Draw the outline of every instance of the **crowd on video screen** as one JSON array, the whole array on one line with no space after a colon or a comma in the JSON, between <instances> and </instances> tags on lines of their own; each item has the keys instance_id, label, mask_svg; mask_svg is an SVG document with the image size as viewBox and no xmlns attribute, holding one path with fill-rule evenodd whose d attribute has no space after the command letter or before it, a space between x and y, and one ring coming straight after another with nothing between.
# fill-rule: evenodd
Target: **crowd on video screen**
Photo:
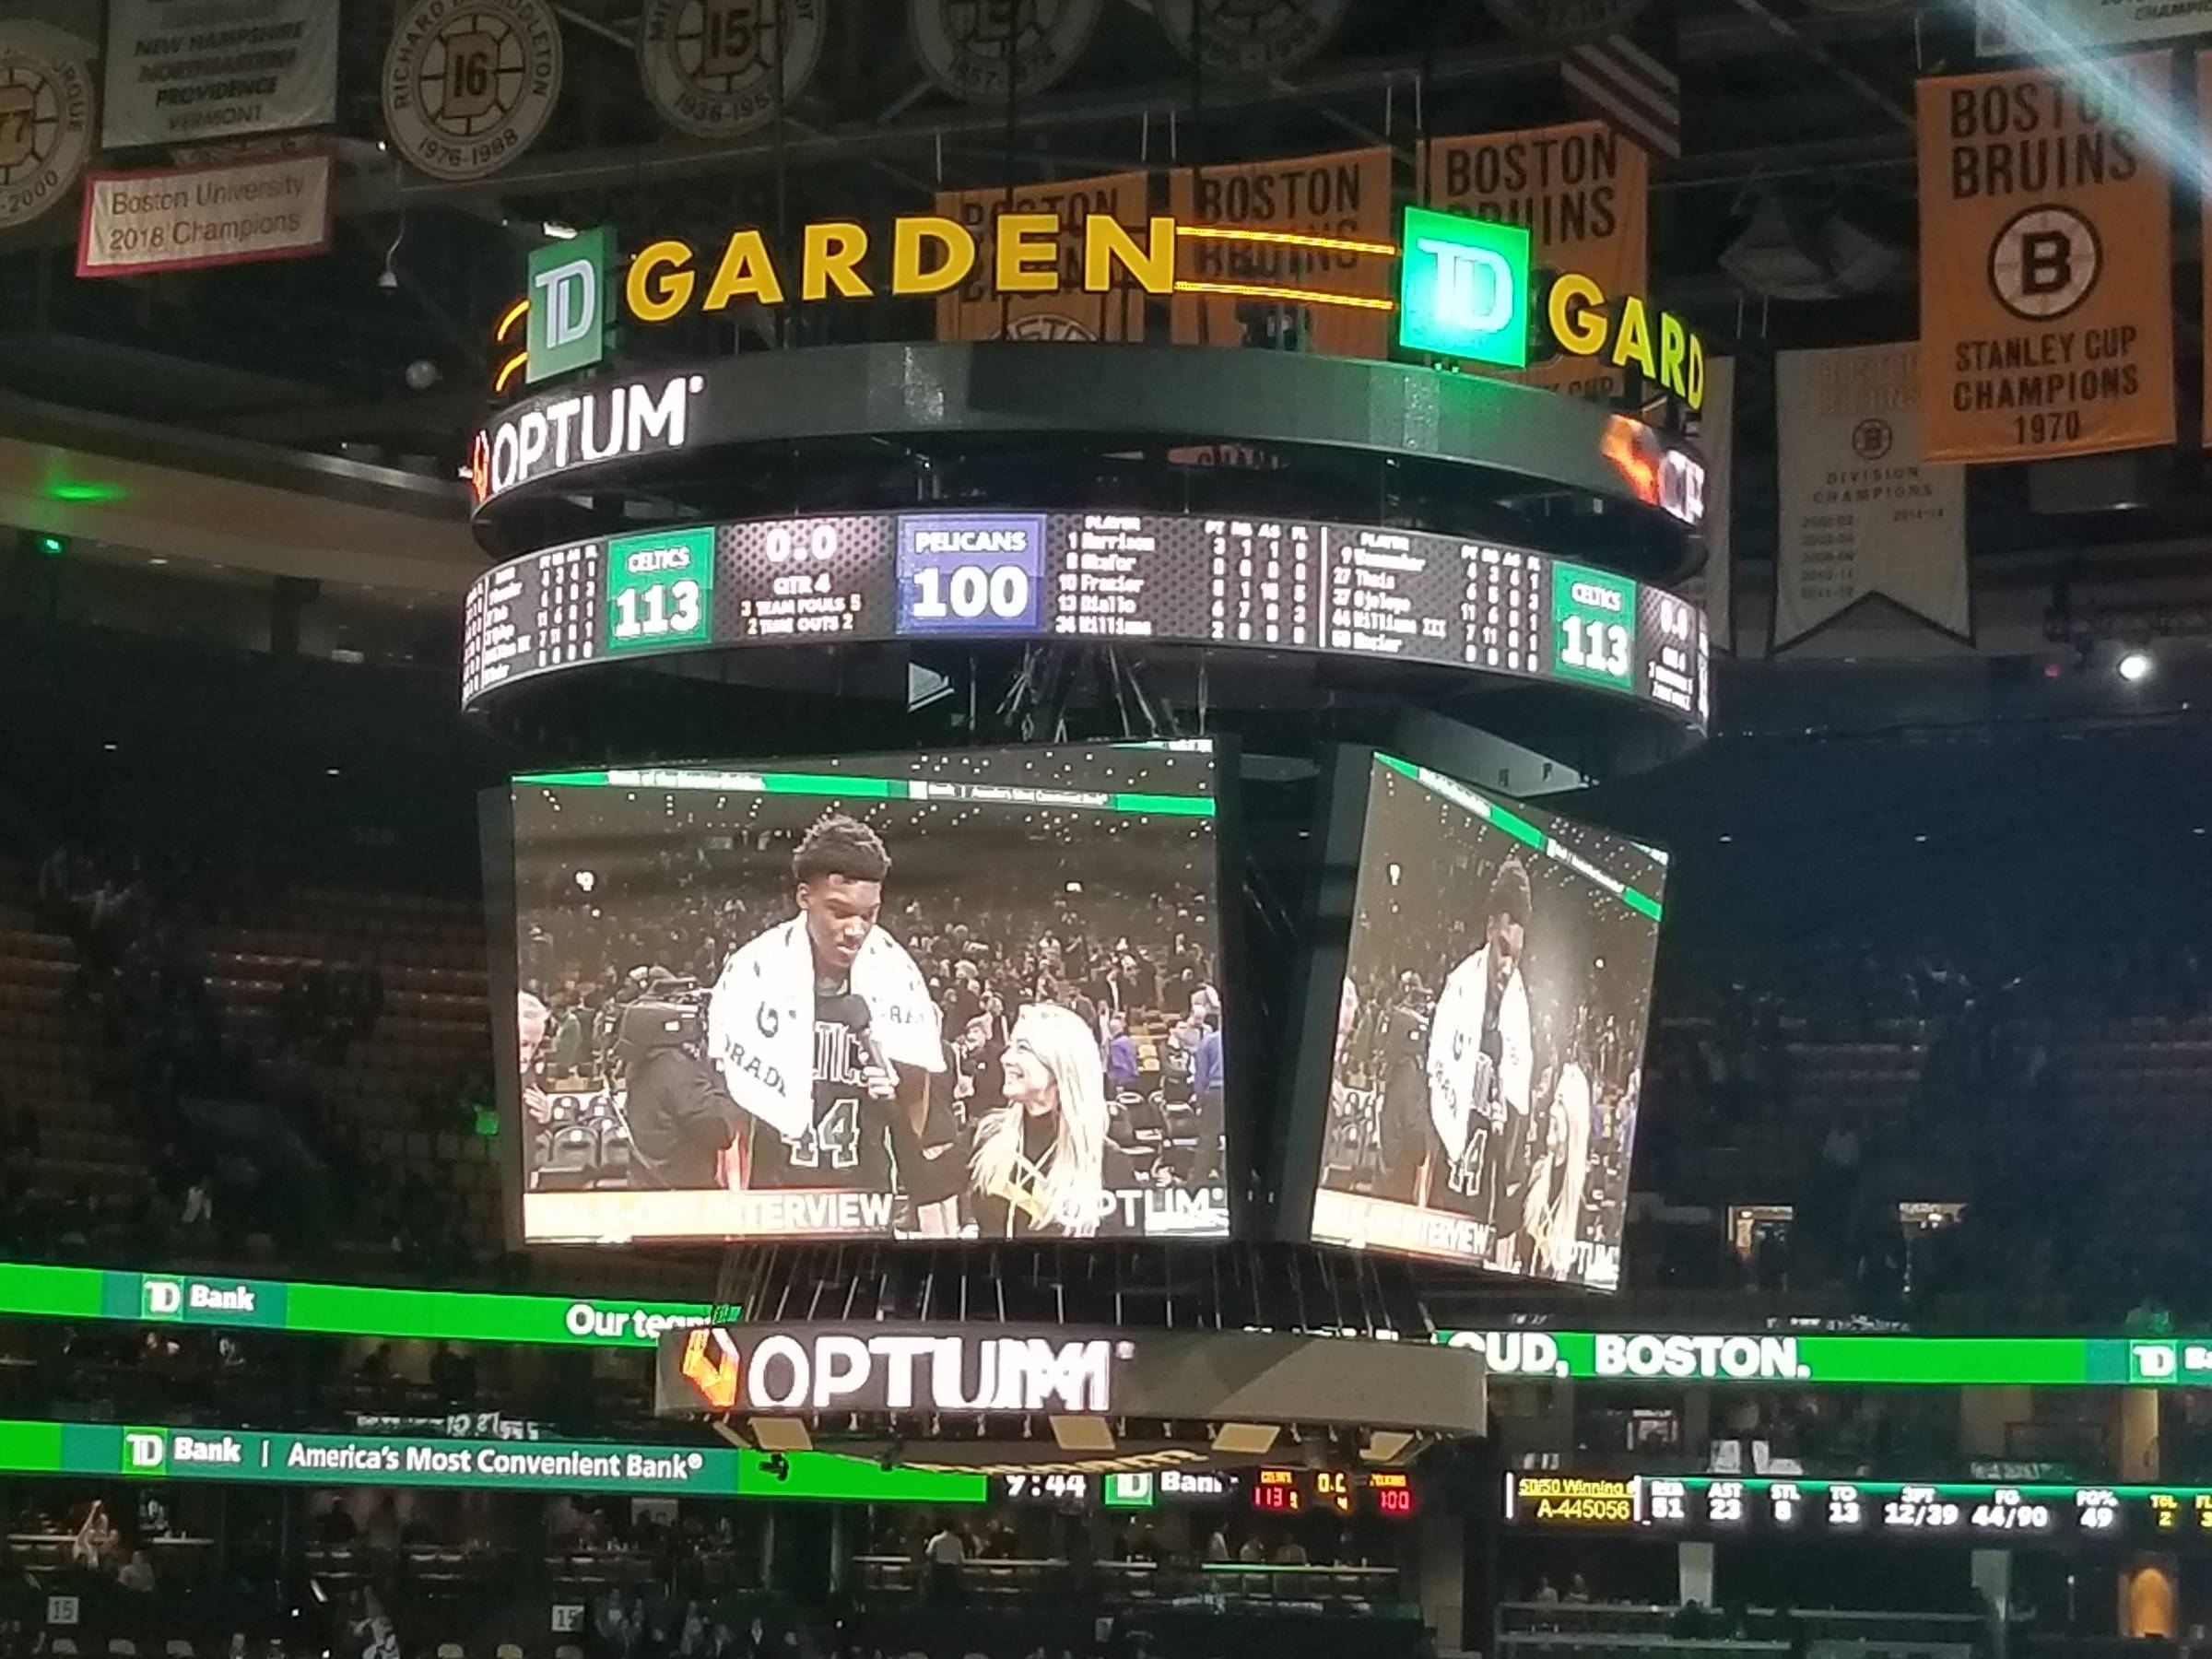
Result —
<instances>
[{"instance_id":1,"label":"crowd on video screen","mask_svg":"<svg viewBox=\"0 0 2212 1659\"><path fill-rule=\"evenodd\" d=\"M1607 1288L1617 1284L1658 924L1595 880L1415 782L1378 765L1371 795L1338 1028L1321 1191L1369 1201L1353 1211L1317 1201L1317 1232L1350 1213L1372 1218L1382 1238L1507 1272ZM1613 838L1560 820L1548 826L1551 839L1594 866L1620 870L1644 858ZM1658 865L1644 861L1641 880L1655 887Z\"/></svg>"},{"instance_id":2,"label":"crowd on video screen","mask_svg":"<svg viewBox=\"0 0 2212 1659\"><path fill-rule=\"evenodd\" d=\"M527 1131L524 1233L558 1236L645 1237L869 1233L923 1238L1226 1233L1222 1040L1211 818L988 804L579 788L516 791L520 1108ZM562 1216L594 1218L580 1233Z\"/></svg>"}]
</instances>

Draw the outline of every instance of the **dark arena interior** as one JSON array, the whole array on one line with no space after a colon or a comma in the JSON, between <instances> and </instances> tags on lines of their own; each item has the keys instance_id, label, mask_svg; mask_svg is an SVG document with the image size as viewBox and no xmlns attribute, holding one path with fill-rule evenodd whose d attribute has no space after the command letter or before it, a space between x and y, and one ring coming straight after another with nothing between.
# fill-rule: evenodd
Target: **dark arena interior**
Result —
<instances>
[{"instance_id":1,"label":"dark arena interior","mask_svg":"<svg viewBox=\"0 0 2212 1659\"><path fill-rule=\"evenodd\" d=\"M2206 455L2212 6L2124 0L0 0L0 1659L2205 1659L2212 1602L2212 622Z\"/></svg>"}]
</instances>

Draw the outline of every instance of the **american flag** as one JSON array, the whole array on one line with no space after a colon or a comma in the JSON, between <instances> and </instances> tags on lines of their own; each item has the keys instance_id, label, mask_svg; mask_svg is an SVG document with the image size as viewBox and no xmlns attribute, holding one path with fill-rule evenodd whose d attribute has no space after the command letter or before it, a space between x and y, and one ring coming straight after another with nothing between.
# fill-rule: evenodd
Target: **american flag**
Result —
<instances>
[{"instance_id":1,"label":"american flag","mask_svg":"<svg viewBox=\"0 0 2212 1659\"><path fill-rule=\"evenodd\" d=\"M1560 72L1569 93L1593 114L1606 121L1654 156L1677 160L1681 154L1680 86L1677 75L1650 51L1624 34L1616 33L1566 48Z\"/></svg>"}]
</instances>

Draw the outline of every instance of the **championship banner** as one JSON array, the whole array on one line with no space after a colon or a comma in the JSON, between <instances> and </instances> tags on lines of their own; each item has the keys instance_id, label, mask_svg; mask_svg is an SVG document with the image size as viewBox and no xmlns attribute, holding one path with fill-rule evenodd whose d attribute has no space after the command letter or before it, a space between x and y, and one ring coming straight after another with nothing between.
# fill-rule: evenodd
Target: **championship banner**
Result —
<instances>
[{"instance_id":1,"label":"championship banner","mask_svg":"<svg viewBox=\"0 0 2212 1659\"><path fill-rule=\"evenodd\" d=\"M102 140L107 149L192 143L335 124L339 6L322 0L109 0Z\"/></svg>"},{"instance_id":2,"label":"championship banner","mask_svg":"<svg viewBox=\"0 0 2212 1659\"><path fill-rule=\"evenodd\" d=\"M1270 323L1293 307L1300 348L1324 355L1382 359L1388 355L1394 262L1389 253L1234 238L1210 238L1197 232L1217 228L1393 246L1390 151L1377 147L1261 163L1175 171L1171 178L1171 211L1180 227L1172 333L1177 343L1235 347L1246 343L1247 322Z\"/></svg>"},{"instance_id":3,"label":"championship banner","mask_svg":"<svg viewBox=\"0 0 2212 1659\"><path fill-rule=\"evenodd\" d=\"M2019 54L2051 55L2141 41L2172 39L2212 32L2212 0L1978 0L1976 10L1976 52L1983 56Z\"/></svg>"},{"instance_id":4,"label":"championship banner","mask_svg":"<svg viewBox=\"0 0 2212 1659\"><path fill-rule=\"evenodd\" d=\"M331 235L330 159L318 154L219 166L88 175L85 187L76 275L82 277L129 276L309 256L327 251Z\"/></svg>"},{"instance_id":5,"label":"championship banner","mask_svg":"<svg viewBox=\"0 0 2212 1659\"><path fill-rule=\"evenodd\" d=\"M330 160L327 155L308 155L220 166L120 173L92 173L86 181L76 274L80 277L132 276L308 256L328 251L331 236Z\"/></svg>"},{"instance_id":6,"label":"championship banner","mask_svg":"<svg viewBox=\"0 0 2212 1659\"><path fill-rule=\"evenodd\" d=\"M1697 441L1706 465L1705 506L1702 534L1708 551L1704 569L1692 582L1683 584L1684 594L1700 600L1708 620L1708 638L1714 649L1735 650L1733 612L1732 498L1735 359L1710 359L1706 370L1706 393Z\"/></svg>"},{"instance_id":7,"label":"championship banner","mask_svg":"<svg viewBox=\"0 0 2212 1659\"><path fill-rule=\"evenodd\" d=\"M1017 187L1010 194L1003 188L938 193L935 212L968 228L982 251L965 282L936 300L936 338L945 341L976 341L1000 338L1129 342L1143 340L1145 296L1120 273L1116 287L1104 294L1086 293L1083 286L1085 221L1091 214L1104 214L1143 239L1148 223L1147 174L1129 172ZM994 289L991 257L999 217L1008 214L1055 214L1059 223L1060 273L1056 292L1001 295Z\"/></svg>"},{"instance_id":8,"label":"championship banner","mask_svg":"<svg viewBox=\"0 0 2212 1659\"><path fill-rule=\"evenodd\" d=\"M2155 143L2144 136L2167 119L2171 58L2159 54L2110 60L2069 73L2043 68L1920 81L1918 88L1923 400L1927 460L2014 462L2167 444L2175 440L2169 181Z\"/></svg>"},{"instance_id":9,"label":"championship banner","mask_svg":"<svg viewBox=\"0 0 2212 1659\"><path fill-rule=\"evenodd\" d=\"M1647 292L1649 161L1643 150L1605 123L1590 121L1552 127L1433 140L1418 153L1418 179L1423 205L1525 227L1531 234L1531 258L1540 292L1557 274L1571 272L1588 276L1608 296ZM1560 356L1515 376L1532 384L1600 401L1613 401L1624 394L1625 372L1599 358Z\"/></svg>"},{"instance_id":10,"label":"championship banner","mask_svg":"<svg viewBox=\"0 0 2212 1659\"><path fill-rule=\"evenodd\" d=\"M1963 466L1923 465L1918 346L1904 344L1777 354L1779 525L1772 641L1778 653L1867 598L1879 595L1960 639L1970 630Z\"/></svg>"},{"instance_id":11,"label":"championship banner","mask_svg":"<svg viewBox=\"0 0 2212 1659\"><path fill-rule=\"evenodd\" d=\"M2200 122L2208 135L2212 135L2212 53L2200 53L2197 57L2197 107ZM2203 321L2207 330L2202 337L2208 365L2212 363L2212 278L2202 284ZM2199 201L2200 239L2206 257L2212 259L2212 206ZM2201 442L2212 446L2212 415L2207 415L2200 423L2202 427ZM2204 267L2212 272L2212 263Z\"/></svg>"}]
</instances>

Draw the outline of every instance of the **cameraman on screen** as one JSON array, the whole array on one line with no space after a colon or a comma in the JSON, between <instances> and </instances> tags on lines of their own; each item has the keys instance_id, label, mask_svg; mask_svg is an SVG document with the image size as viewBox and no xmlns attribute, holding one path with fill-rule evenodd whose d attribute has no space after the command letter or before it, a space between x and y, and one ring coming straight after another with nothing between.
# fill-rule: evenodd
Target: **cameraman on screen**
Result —
<instances>
[{"instance_id":1,"label":"cameraman on screen","mask_svg":"<svg viewBox=\"0 0 2212 1659\"><path fill-rule=\"evenodd\" d=\"M626 1110L631 1146L629 1182L632 1190L712 1189L720 1186L719 1155L733 1143L745 1119L703 1053L704 1021L697 1009L679 1002L646 997L625 1007L621 1020L622 1043L628 1053Z\"/></svg>"}]
</instances>

